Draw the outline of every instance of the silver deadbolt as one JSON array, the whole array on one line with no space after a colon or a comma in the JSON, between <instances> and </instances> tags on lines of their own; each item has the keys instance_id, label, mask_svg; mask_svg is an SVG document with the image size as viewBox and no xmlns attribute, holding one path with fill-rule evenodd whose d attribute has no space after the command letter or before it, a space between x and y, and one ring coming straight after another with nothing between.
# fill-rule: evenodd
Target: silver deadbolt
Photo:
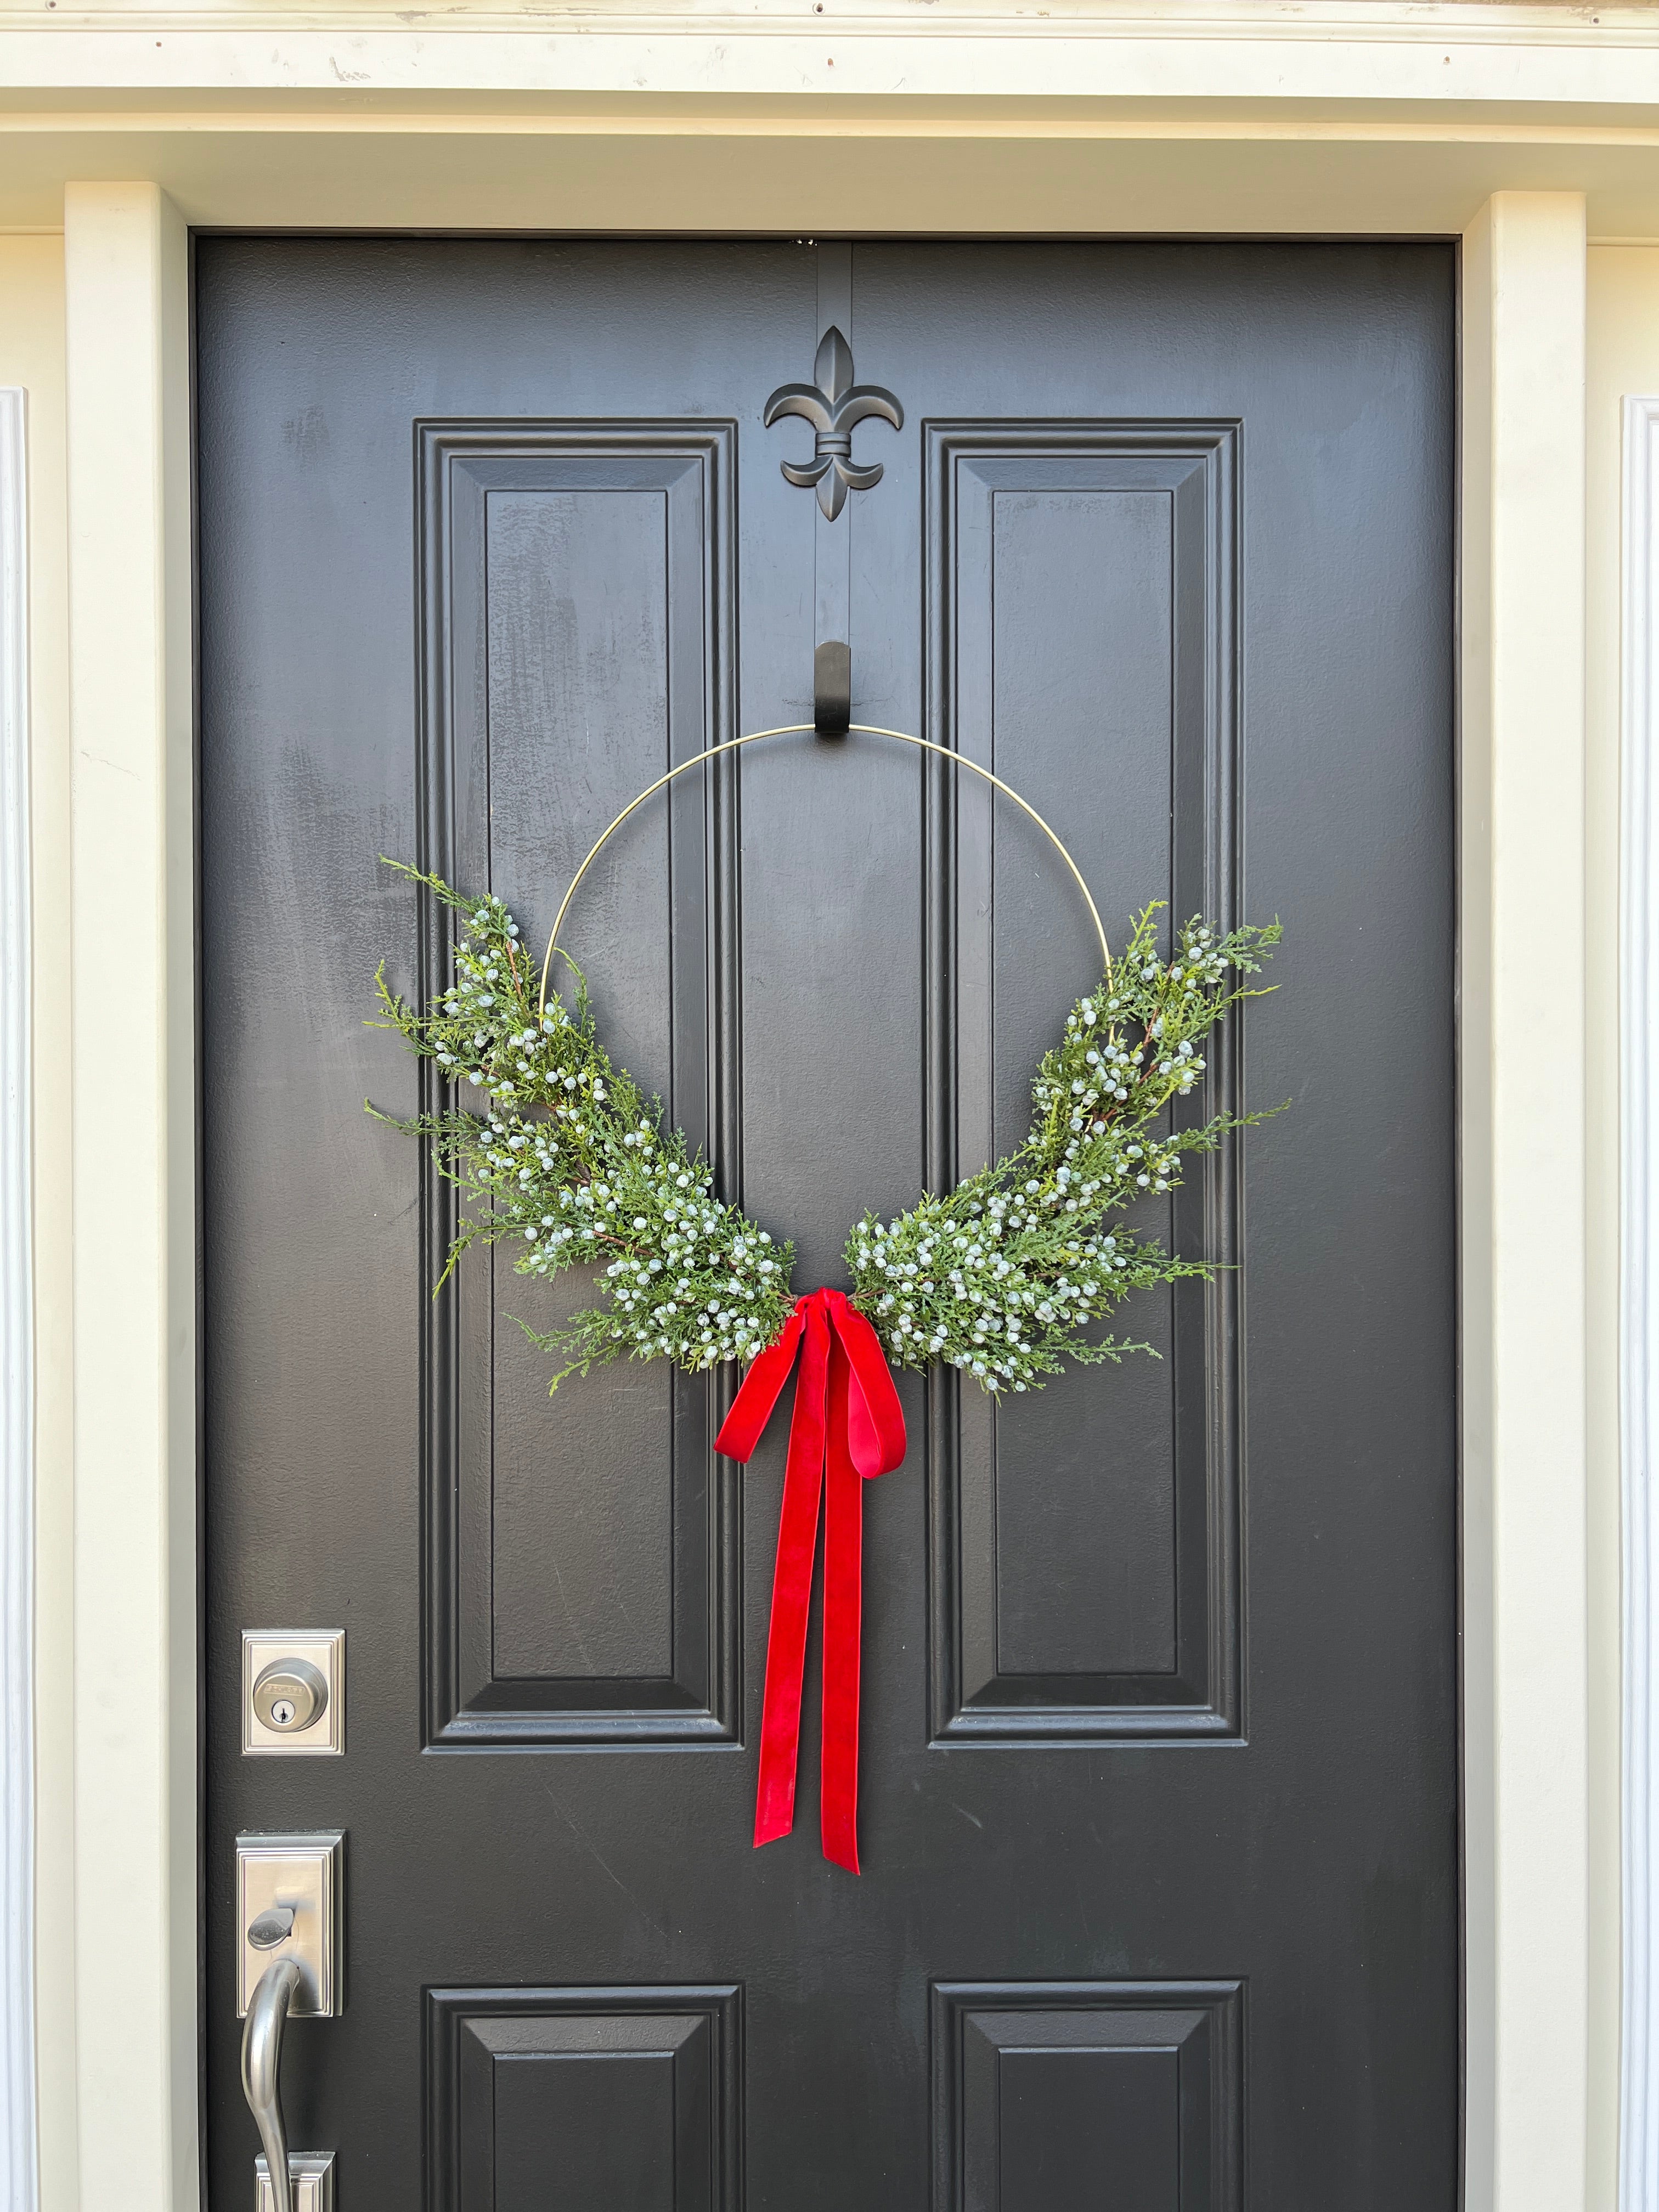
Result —
<instances>
[{"instance_id":1,"label":"silver deadbolt","mask_svg":"<svg viewBox=\"0 0 1659 2212\"><path fill-rule=\"evenodd\" d=\"M277 1627L241 1632L242 1750L246 1756L310 1757L339 1755L345 1750L345 1631Z\"/></svg>"},{"instance_id":2,"label":"silver deadbolt","mask_svg":"<svg viewBox=\"0 0 1659 2212\"><path fill-rule=\"evenodd\" d=\"M266 1665L255 1678L252 1697L254 1713L264 1727L283 1734L305 1729L321 1717L328 1703L328 1684L322 1672L307 1659L287 1656Z\"/></svg>"}]
</instances>

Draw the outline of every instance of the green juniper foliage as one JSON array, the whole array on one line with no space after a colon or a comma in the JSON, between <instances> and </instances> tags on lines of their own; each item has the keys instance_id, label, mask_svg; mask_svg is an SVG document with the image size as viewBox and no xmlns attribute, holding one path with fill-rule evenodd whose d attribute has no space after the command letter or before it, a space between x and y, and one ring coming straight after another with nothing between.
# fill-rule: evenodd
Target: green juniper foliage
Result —
<instances>
[{"instance_id":1,"label":"green juniper foliage","mask_svg":"<svg viewBox=\"0 0 1659 2212\"><path fill-rule=\"evenodd\" d=\"M690 1371L755 1354L778 1333L788 1314L792 1251L713 1195L711 1170L676 1131L664 1132L660 1101L647 1101L628 1073L613 1067L599 1040L580 970L574 1013L552 994L538 1013L538 973L505 905L496 897L464 898L439 878L402 869L465 919L448 992L423 1015L410 1007L376 975L386 1020L450 1080L485 1091L492 1103L486 1115L450 1111L398 1125L431 1140L441 1168L473 1204L450 1250L444 1280L470 1244L520 1238L527 1248L515 1263L519 1273L550 1277L574 1264L601 1265L601 1304L534 1341L562 1363L552 1382L626 1352L640 1358L665 1355Z\"/></svg>"},{"instance_id":2,"label":"green juniper foliage","mask_svg":"<svg viewBox=\"0 0 1659 2212\"><path fill-rule=\"evenodd\" d=\"M444 1273L474 1242L522 1241L518 1273L550 1277L574 1264L600 1267L600 1303L548 1334L526 1334L562 1363L552 1382L618 1356L670 1358L689 1371L753 1356L776 1335L790 1311L793 1250L714 1195L710 1170L600 1046L580 970L574 1012L554 996L538 1011L538 975L507 907L495 896L464 897L437 877L401 869L465 919L449 990L422 1014L376 979L385 1019L451 1081L486 1093L487 1112L448 1111L396 1125L430 1140L441 1168L470 1200ZM848 1243L854 1296L896 1365L948 1360L992 1392L1025 1390L1069 1360L1093 1362L1151 1347L1080 1334L1136 1288L1211 1272L1109 1225L1141 1196L1176 1185L1180 1154L1212 1149L1227 1130L1261 1117L1217 1117L1196 1128L1158 1133L1153 1126L1205 1072L1196 1043L1250 989L1230 978L1255 972L1280 933L1277 925L1219 936L1197 919L1178 932L1172 960L1158 958L1155 906L1143 913L1120 963L1094 996L1079 1000L1036 1075L1031 1135L1018 1152L886 1224L866 1214Z\"/></svg>"},{"instance_id":3,"label":"green juniper foliage","mask_svg":"<svg viewBox=\"0 0 1659 2212\"><path fill-rule=\"evenodd\" d=\"M1189 1094L1206 1070L1198 1042L1238 1000L1261 994L1230 978L1255 972L1282 934L1279 924L1218 935L1199 918L1177 931L1172 959L1158 957L1155 905L1145 909L1113 973L1069 1013L1061 1043L1045 1055L1034 1081L1032 1131L1021 1150L886 1224L867 1214L850 1239L846 1257L856 1285L852 1302L872 1318L894 1364L920 1368L936 1358L960 1368L989 1392L1024 1392L1070 1361L1096 1363L1151 1346L1081 1334L1136 1289L1213 1272L1206 1263L1172 1256L1122 1228L1121 1213L1142 1197L1177 1186L1182 1153L1213 1150L1226 1132L1263 1117L1220 1115L1186 1130L1158 1129L1171 1101Z\"/></svg>"}]
</instances>

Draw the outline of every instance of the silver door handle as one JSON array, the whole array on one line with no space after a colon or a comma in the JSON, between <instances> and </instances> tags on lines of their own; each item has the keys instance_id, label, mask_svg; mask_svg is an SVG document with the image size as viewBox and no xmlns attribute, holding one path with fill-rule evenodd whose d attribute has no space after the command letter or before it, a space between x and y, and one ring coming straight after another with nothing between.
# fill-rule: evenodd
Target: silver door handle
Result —
<instances>
[{"instance_id":1,"label":"silver door handle","mask_svg":"<svg viewBox=\"0 0 1659 2212\"><path fill-rule=\"evenodd\" d=\"M279 2070L283 2037L291 2000L301 1982L301 1970L291 1956L273 1960L259 1978L247 2014L241 2050L241 2076L245 2096L257 2124L265 2155L274 2212L294 2212L289 2154L280 2099Z\"/></svg>"}]
</instances>

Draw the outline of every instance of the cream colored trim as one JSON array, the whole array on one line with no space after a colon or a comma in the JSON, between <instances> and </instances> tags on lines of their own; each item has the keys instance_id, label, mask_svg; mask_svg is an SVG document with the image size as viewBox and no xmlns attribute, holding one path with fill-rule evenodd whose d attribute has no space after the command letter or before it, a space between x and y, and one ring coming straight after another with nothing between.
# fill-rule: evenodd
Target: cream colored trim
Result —
<instances>
[{"instance_id":1,"label":"cream colored trim","mask_svg":"<svg viewBox=\"0 0 1659 2212\"><path fill-rule=\"evenodd\" d=\"M1589 1581L1590 1913L1589 1955L1589 2203L1599 2209L1617 2203L1621 2037L1621 1732L1622 1674L1620 1414L1620 1066L1611 1042L1620 1032L1620 653L1623 394L1659 386L1659 252L1593 246L1590 252L1587 411L1588 652L1587 892L1589 1250L1586 1316L1589 1410Z\"/></svg>"},{"instance_id":2,"label":"cream colored trim","mask_svg":"<svg viewBox=\"0 0 1659 2212\"><path fill-rule=\"evenodd\" d=\"M1586 2212L1584 202L1578 191L1501 193L1474 214L1466 204L1462 1111L1467 1621L1469 2212ZM190 1071L189 673L183 229L155 185L76 184L66 197L72 527L76 1175L76 1813L82 2179L46 2212L182 2212L195 2198L193 1090ZM780 228L845 191L877 218L872 228L924 228L1002 190L994 228L1181 228L1194 202L1174 163L1218 197L1235 159L1217 149L1117 149L1130 198L1090 198L1070 149L1022 142L988 167L969 133L958 146L895 135L871 176L869 144L820 142L834 155L829 185L781 138L700 145L733 227ZM318 141L298 134L196 140L191 211L202 221L405 221L477 207L477 137ZM495 207L518 227L555 226L580 207L598 225L706 221L682 196L695 136L518 143L527 167L489 174ZM1423 149L1374 149L1364 204L1388 229L1422 227ZM114 2068L102 2022L112 1956L147 2008ZM1330 201L1282 179L1272 228L1328 230ZM88 141L103 162L146 149L137 139ZM1538 1074L1545 1004L1553 1080Z\"/></svg>"},{"instance_id":3,"label":"cream colored trim","mask_svg":"<svg viewBox=\"0 0 1659 2212\"><path fill-rule=\"evenodd\" d=\"M840 0L816 33L851 30L904 35L918 26L942 26L945 34L984 27L1029 37L1053 29L1097 37L1214 41L1224 38L1368 46L1383 43L1573 46L1597 52L1653 32L1650 0L1606 0L1590 18L1556 0L1050 0L1038 15L1012 0ZM413 24L413 34L431 43L459 34L610 31L626 34L712 28L731 37L769 27L799 33L801 17L789 0L756 0L747 8L729 0L663 0L653 8L589 0L554 8L539 0L457 0ZM233 32L251 27L262 40L304 31L337 34L375 29L410 32L412 13L397 0L337 0L331 6L184 4L132 5L130 0L83 0L80 6L61 5L50 35L68 39L100 30ZM40 18L25 4L9 0L0 7L0 28L36 28Z\"/></svg>"},{"instance_id":4,"label":"cream colored trim","mask_svg":"<svg viewBox=\"0 0 1659 2212\"><path fill-rule=\"evenodd\" d=\"M1589 1516L1591 1925L1590 1967L1591 2203L1598 2208L1619 2203L1620 2079L1635 2054L1621 2057L1625 1931L1621 1904L1623 1844L1624 1528L1621 1391L1639 1386L1624 1353L1630 1329L1622 1309L1619 1248L1632 1191L1620 1164L1629 1102L1621 1112L1621 1064L1609 1041L1623 1032L1625 1055L1638 1048L1626 1023L1638 976L1621 953L1621 875L1639 899L1628 865L1636 819L1620 820L1626 690L1622 678L1624 611L1632 584L1625 557L1626 468L1623 417L1627 395L1659 392L1659 246L1593 246L1589 258L1589 1036L1608 1042L1589 1054L1590 1253L1588 1316L1591 1421ZM1626 2212L1656 2201L1626 2191Z\"/></svg>"},{"instance_id":5,"label":"cream colored trim","mask_svg":"<svg viewBox=\"0 0 1659 2212\"><path fill-rule=\"evenodd\" d=\"M61 235L0 239L0 380L28 393L32 965L33 1364L34 1381L34 1941L37 2102L40 2201L46 2212L67 2212L76 2204L74 2044L72 1513L70 1462L73 1219L70 1115L69 792L67 690L63 258Z\"/></svg>"},{"instance_id":6,"label":"cream colored trim","mask_svg":"<svg viewBox=\"0 0 1659 2212\"><path fill-rule=\"evenodd\" d=\"M184 2212L197 2203L197 1702L192 760L187 252L184 224L154 185L74 186L64 206L69 438L70 722L74 868L75 1435L76 1901L81 2204L130 2212Z\"/></svg>"},{"instance_id":7,"label":"cream colored trim","mask_svg":"<svg viewBox=\"0 0 1659 2212\"><path fill-rule=\"evenodd\" d=\"M439 88L453 55L440 46L426 53L434 89L389 100L375 84L376 51L337 45L327 61L363 112L306 96L204 86L139 116L98 112L124 95L40 94L7 112L7 58L0 41L0 226L55 222L67 179L146 175L156 180L191 224L216 227L1054 234L1159 232L1460 234L1493 191L1519 188L1584 191L1597 234L1659 236L1659 88L1634 122L1598 111L1596 131L1560 105L1487 131L1492 115L1379 108L1369 100L1211 99L1166 120L1167 98L1080 100L1060 52L1036 40L1035 53L1009 40L956 63L956 93L917 93L939 75L926 54L893 46L884 63L895 90L852 98L765 94L744 40L728 68L711 46L699 88L635 93ZM264 70L265 50L251 35L216 55L216 70ZM653 82L652 55L617 47L605 68ZM533 40L493 64L499 76L540 65ZM73 41L55 52L60 69L75 65ZM592 59L584 44L570 66L586 73ZM975 77L1000 93L972 97Z\"/></svg>"},{"instance_id":8,"label":"cream colored trim","mask_svg":"<svg viewBox=\"0 0 1659 2212\"><path fill-rule=\"evenodd\" d=\"M1650 9L1610 6L1591 35L1566 8L1376 8L1341 20L1334 9L1220 11L1179 7L1051 6L836 8L821 21L791 5L737 10L724 0L706 9L452 9L413 21L394 5L331 10L149 9L0 9L0 85L26 90L94 87L128 97L163 88L338 94L343 89L581 94L804 98L985 96L1288 102L1329 99L1421 103L1432 109L1489 106L1627 109L1653 97L1659 38Z\"/></svg>"},{"instance_id":9,"label":"cream colored trim","mask_svg":"<svg viewBox=\"0 0 1659 2212\"><path fill-rule=\"evenodd\" d=\"M1006 0L824 0L822 19L801 0L686 0L654 8L457 5L418 12L384 0L316 9L82 5L0 5L0 226L53 223L68 179L143 175L159 183L194 224L478 228L1029 231L1462 231L1497 190L1583 190L1597 236L1659 235L1659 16L1645 0L1585 7L1528 0L1058 0L1017 8Z\"/></svg>"},{"instance_id":10,"label":"cream colored trim","mask_svg":"<svg viewBox=\"0 0 1659 2212\"><path fill-rule=\"evenodd\" d=\"M1581 196L1506 194L1493 198L1466 235L1464 265L1462 993L1466 1790L1469 2212L1561 2212L1584 2201L1587 2150L1588 1928L1586 1230L1585 521L1586 240Z\"/></svg>"},{"instance_id":11,"label":"cream colored trim","mask_svg":"<svg viewBox=\"0 0 1659 2212\"><path fill-rule=\"evenodd\" d=\"M1623 2015L1620 2200L1625 2212L1645 2212L1659 2197L1659 1518L1652 1481L1659 1426L1659 1089L1653 1051L1659 1031L1659 793L1653 780L1659 732L1659 399L1625 398L1623 797L1624 800L1622 1261L1623 1617L1624 1623Z\"/></svg>"},{"instance_id":12,"label":"cream colored trim","mask_svg":"<svg viewBox=\"0 0 1659 2212\"><path fill-rule=\"evenodd\" d=\"M33 1637L34 1487L32 1166L30 783L27 425L27 393L18 386L0 387L0 2185L8 2208L32 2212L37 2198L33 1973Z\"/></svg>"}]
</instances>

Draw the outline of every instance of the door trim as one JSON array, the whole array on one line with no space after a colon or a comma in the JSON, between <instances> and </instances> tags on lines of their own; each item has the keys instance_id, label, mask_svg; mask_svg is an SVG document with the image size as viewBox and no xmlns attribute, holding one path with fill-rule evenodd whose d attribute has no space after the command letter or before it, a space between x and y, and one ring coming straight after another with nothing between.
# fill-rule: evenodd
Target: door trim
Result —
<instances>
[{"instance_id":1,"label":"door trim","mask_svg":"<svg viewBox=\"0 0 1659 2212\"><path fill-rule=\"evenodd\" d=\"M1588 721L1585 691L1587 242L1580 195L1495 195L1465 233L1462 289L1459 934L1460 1224L1462 1296L1466 2203L1470 2209L1582 2206L1587 2197L1589 1960L1587 1298L1592 1172L1589 1124ZM1543 1025L1562 1049L1559 1088L1538 1083L1535 1060ZM1540 1225L1547 1215L1558 1270L1539 1267Z\"/></svg>"},{"instance_id":2,"label":"door trim","mask_svg":"<svg viewBox=\"0 0 1659 2212\"><path fill-rule=\"evenodd\" d=\"M36 2202L33 1906L34 1827L33 1633L34 1498L32 1073L30 1046L31 921L27 405L22 388L0 388L0 2195L21 2212Z\"/></svg>"},{"instance_id":3,"label":"door trim","mask_svg":"<svg viewBox=\"0 0 1659 2212\"><path fill-rule=\"evenodd\" d=\"M1584 206L1573 192L1498 193L1465 234L1462 616L1462 1370L1465 1453L1466 2201L1477 2212L1569 2212L1586 2201ZM146 1970L119 2069L95 2036L76 2055L82 2202L163 2208L196 2199L194 1043L187 283L184 223L157 186L76 185L65 203L72 544L76 1077L76 1893L83 2016L100 2014L99 1970L117 1905L131 1950L133 1898L150 1899L140 1923ZM134 1075L137 1111L116 1127L104 1110L102 986L112 945L133 949L115 1044ZM122 1659L155 1722L112 1743L99 1701L113 1656L111 1621L123 1624ZM1559 1082L1547 1094L1534 1079L1540 992L1558 1013ZM1540 1188L1557 1193L1553 1231L1565 1258L1547 1283L1534 1265ZM1416 222L1413 154L1389 157L1403 233ZM899 228L912 205L896 187L890 213Z\"/></svg>"},{"instance_id":4,"label":"door trim","mask_svg":"<svg viewBox=\"0 0 1659 2212\"><path fill-rule=\"evenodd\" d=\"M179 214L154 186L71 187L65 196L65 313L68 443L72 1169L76 1229L73 1290L73 1893L78 2203L181 2211L198 2201L198 1635L194 726L188 240ZM125 1960L122 2033L111 2034L110 1960ZM119 1066L119 1111L111 1111L110 1071Z\"/></svg>"},{"instance_id":5,"label":"door trim","mask_svg":"<svg viewBox=\"0 0 1659 2212\"><path fill-rule=\"evenodd\" d=\"M1623 1912L1620 2203L1629 2212L1642 2212L1659 2186L1659 1521L1652 1491L1655 1452L1659 1449L1659 885L1654 872L1659 842L1659 787L1653 765L1659 738L1659 631L1655 623L1655 592L1659 590L1659 397L1626 397L1623 405L1622 591L1623 594L1621 1020L1621 1437L1623 1786L1621 1854Z\"/></svg>"}]
</instances>

